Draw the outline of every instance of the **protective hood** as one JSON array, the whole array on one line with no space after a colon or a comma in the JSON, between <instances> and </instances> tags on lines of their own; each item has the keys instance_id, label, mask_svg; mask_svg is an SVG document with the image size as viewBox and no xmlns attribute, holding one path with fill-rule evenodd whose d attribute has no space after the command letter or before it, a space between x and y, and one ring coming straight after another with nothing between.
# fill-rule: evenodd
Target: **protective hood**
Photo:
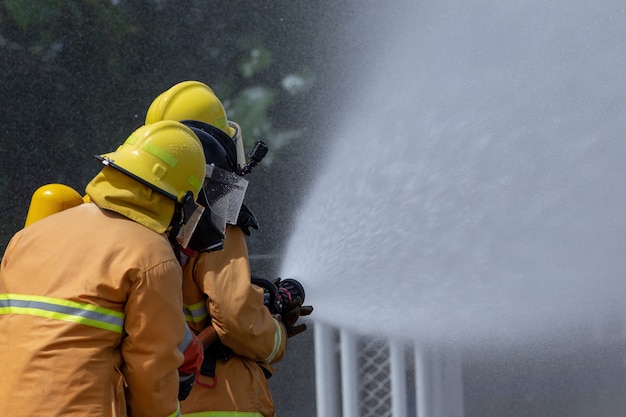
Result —
<instances>
[{"instance_id":1,"label":"protective hood","mask_svg":"<svg viewBox=\"0 0 626 417\"><path fill-rule=\"evenodd\" d=\"M101 208L116 212L147 227L160 234L165 232L169 226L174 214L175 205L174 201L110 167L106 167L93 178L86 187L86 192L92 202Z\"/></svg>"}]
</instances>

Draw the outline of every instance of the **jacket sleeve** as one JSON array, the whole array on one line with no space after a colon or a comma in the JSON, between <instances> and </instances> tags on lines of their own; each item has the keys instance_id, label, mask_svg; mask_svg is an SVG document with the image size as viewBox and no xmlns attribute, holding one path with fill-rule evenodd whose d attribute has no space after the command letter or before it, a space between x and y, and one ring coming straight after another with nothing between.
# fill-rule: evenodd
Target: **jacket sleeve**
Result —
<instances>
[{"instance_id":1,"label":"jacket sleeve","mask_svg":"<svg viewBox=\"0 0 626 417\"><path fill-rule=\"evenodd\" d=\"M136 278L131 287L126 307L125 336L122 347L122 354L124 361L123 372L128 385L127 396L129 415L136 417L177 416L179 411L178 397L179 385L178 368L183 362L183 355L179 350L184 338L186 325L182 311L181 274L180 265L173 259L157 265Z\"/></svg>"},{"instance_id":2,"label":"jacket sleeve","mask_svg":"<svg viewBox=\"0 0 626 417\"><path fill-rule=\"evenodd\" d=\"M195 267L195 276L202 280L199 284L208 296L207 304L212 323L223 344L231 348L234 353L259 362L270 364L275 363L284 357L286 345L286 336L284 328L270 313L263 303L263 290L251 284L247 248L243 232L239 228L228 226L223 251L200 254Z\"/></svg>"},{"instance_id":3,"label":"jacket sleeve","mask_svg":"<svg viewBox=\"0 0 626 417\"><path fill-rule=\"evenodd\" d=\"M185 318L188 325L196 334L211 324L208 313L207 305L206 301L207 297L204 293L200 283L198 283L194 274L198 270L195 266L198 255L196 255L189 260L185 266L183 274L183 281L182 288Z\"/></svg>"}]
</instances>

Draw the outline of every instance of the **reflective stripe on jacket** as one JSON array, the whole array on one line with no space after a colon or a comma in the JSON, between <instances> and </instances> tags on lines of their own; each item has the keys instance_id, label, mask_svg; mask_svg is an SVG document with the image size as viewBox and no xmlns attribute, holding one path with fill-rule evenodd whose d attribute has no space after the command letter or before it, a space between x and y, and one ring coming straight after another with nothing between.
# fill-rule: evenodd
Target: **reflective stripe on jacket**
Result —
<instances>
[{"instance_id":1,"label":"reflective stripe on jacket","mask_svg":"<svg viewBox=\"0 0 626 417\"><path fill-rule=\"evenodd\" d=\"M267 381L261 365L267 368L283 358L286 348L286 334L284 328L270 313L263 303L263 290L251 284L247 248L244 235L240 228L228 225L223 250L198 254L186 264L183 276L183 297L189 326L198 332L212 322L222 343L234 352L227 361L217 359L215 380L204 376L199 377L188 398L180 403L183 416L204 417L230 417L275 416L275 409Z\"/></svg>"},{"instance_id":2,"label":"reflective stripe on jacket","mask_svg":"<svg viewBox=\"0 0 626 417\"><path fill-rule=\"evenodd\" d=\"M219 411L209 411L207 412L198 412L194 413L184 414L184 417L263 417L263 415L259 413L253 412L241 412L233 411L229 412Z\"/></svg>"},{"instance_id":3,"label":"reflective stripe on jacket","mask_svg":"<svg viewBox=\"0 0 626 417\"><path fill-rule=\"evenodd\" d=\"M124 314L116 311L84 303L78 303L67 300L35 295L5 294L0 294L0 314L24 314L77 323L119 333L123 332Z\"/></svg>"},{"instance_id":4,"label":"reflective stripe on jacket","mask_svg":"<svg viewBox=\"0 0 626 417\"><path fill-rule=\"evenodd\" d=\"M4 254L0 271L0 368L4 374L0 381L0 408L3 414L15 417L39 415L49 417L65 416L132 417L179 417L177 369L184 359L179 350L183 343L186 326L182 312L181 269L166 238L141 225L113 212L100 210L94 203L88 203L57 213L28 226L13 237Z\"/></svg>"}]
</instances>

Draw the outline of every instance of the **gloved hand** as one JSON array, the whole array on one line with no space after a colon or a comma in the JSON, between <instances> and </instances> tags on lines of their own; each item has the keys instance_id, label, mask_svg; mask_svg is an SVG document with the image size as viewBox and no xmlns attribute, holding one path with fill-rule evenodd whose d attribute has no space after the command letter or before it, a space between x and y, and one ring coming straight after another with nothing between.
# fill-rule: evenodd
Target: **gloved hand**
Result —
<instances>
[{"instance_id":1,"label":"gloved hand","mask_svg":"<svg viewBox=\"0 0 626 417\"><path fill-rule=\"evenodd\" d=\"M287 304L280 316L280 319L286 329L288 338L292 337L305 331L307 327L306 324L302 323L298 325L295 324L301 316L307 316L311 314L313 310L313 306L303 306L301 297L298 296Z\"/></svg>"},{"instance_id":2,"label":"gloved hand","mask_svg":"<svg viewBox=\"0 0 626 417\"><path fill-rule=\"evenodd\" d=\"M204 347L196 335L188 330L192 336L192 340L183 353L184 357L184 361L178 369L179 375L179 390L178 397L179 401L184 400L189 394L192 388L196 378L196 374L200 371L204 358Z\"/></svg>"},{"instance_id":3,"label":"gloved hand","mask_svg":"<svg viewBox=\"0 0 626 417\"><path fill-rule=\"evenodd\" d=\"M242 204L236 225L243 231L245 235L250 236L250 228L255 228L253 229L258 230L259 225L254 215L246 205L242 203Z\"/></svg>"}]
</instances>

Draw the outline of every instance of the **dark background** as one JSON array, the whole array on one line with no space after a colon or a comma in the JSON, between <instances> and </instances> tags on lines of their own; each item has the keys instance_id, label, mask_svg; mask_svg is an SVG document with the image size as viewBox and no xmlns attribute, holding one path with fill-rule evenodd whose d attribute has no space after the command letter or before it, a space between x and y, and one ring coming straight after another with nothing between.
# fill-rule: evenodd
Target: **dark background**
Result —
<instances>
[{"instance_id":1,"label":"dark background","mask_svg":"<svg viewBox=\"0 0 626 417\"><path fill-rule=\"evenodd\" d=\"M230 118L242 126L247 149L259 138L270 146L267 159L249 178L251 183L247 200L263 228L249 240L251 253L279 253L297 200L295 191L306 187L311 160L310 149L323 143L325 119L319 113L332 89L327 82L333 70L326 65L333 22L340 19L331 5L315 2L188 1L183 4L172 1L99 2L81 1L13 1L0 1L0 96L4 102L0 116L0 205L4 214L0 226L0 247L3 251L12 234L22 227L32 193L41 185L56 182L72 186L80 193L99 168L92 155L114 150L134 130L142 124L149 105L157 95L179 81L196 79L209 84L223 101ZM283 87L280 83L293 73L306 84L295 93Z\"/></svg>"}]
</instances>

